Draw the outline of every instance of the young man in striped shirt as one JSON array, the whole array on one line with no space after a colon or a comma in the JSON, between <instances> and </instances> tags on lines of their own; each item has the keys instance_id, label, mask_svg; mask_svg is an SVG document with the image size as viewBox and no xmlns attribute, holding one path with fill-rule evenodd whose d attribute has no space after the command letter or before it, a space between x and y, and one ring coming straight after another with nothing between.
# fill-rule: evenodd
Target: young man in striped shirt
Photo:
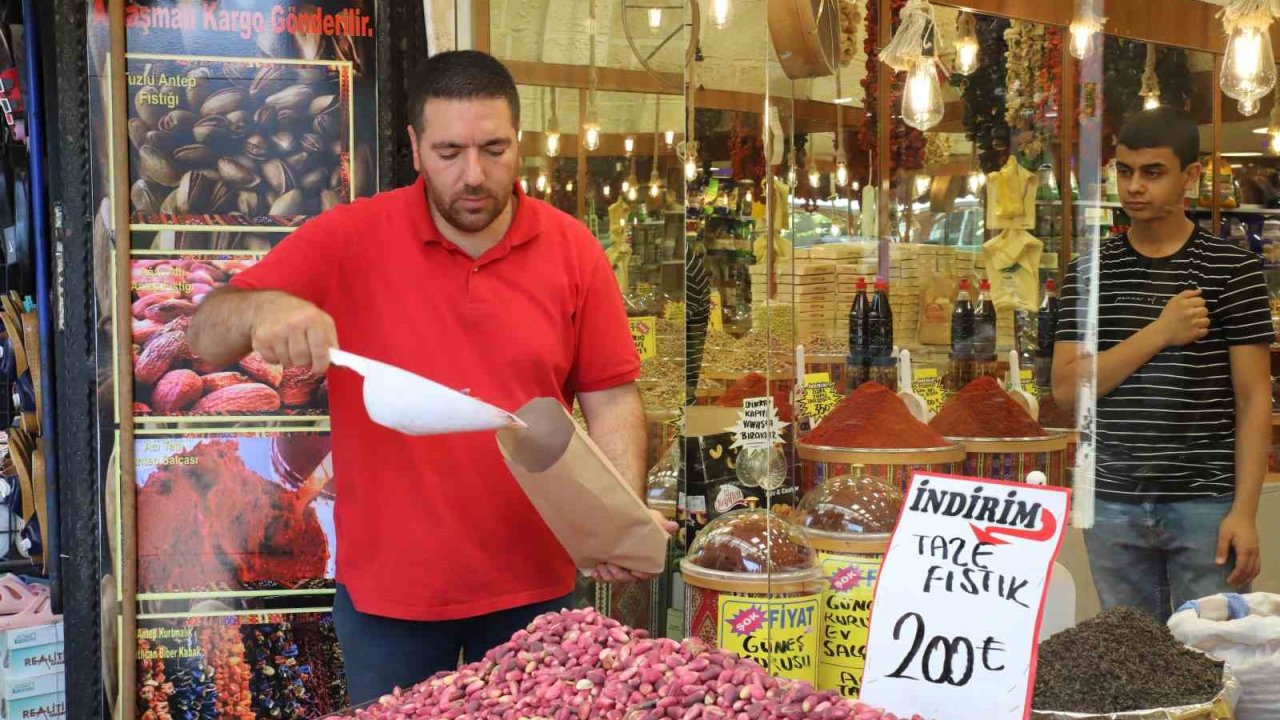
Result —
<instances>
[{"instance_id":1,"label":"young man in striped shirt","mask_svg":"<svg viewBox=\"0 0 1280 720\"><path fill-rule=\"evenodd\" d=\"M1260 258L1201 231L1183 212L1183 195L1200 181L1199 130L1185 112L1166 107L1138 113L1123 126L1118 139L1117 172L1124 209L1132 221L1130 232L1104 241L1099 251L1097 342L1097 510L1095 527L1084 532L1091 568L1102 606L1139 606L1165 621L1183 602L1247 586L1260 570L1256 514L1267 467L1271 427L1270 345L1274 336ZM1086 256L1073 261L1066 277L1054 358L1053 393L1058 403L1075 404L1087 321L1087 297L1081 283L1091 264Z\"/></svg>"}]
</instances>

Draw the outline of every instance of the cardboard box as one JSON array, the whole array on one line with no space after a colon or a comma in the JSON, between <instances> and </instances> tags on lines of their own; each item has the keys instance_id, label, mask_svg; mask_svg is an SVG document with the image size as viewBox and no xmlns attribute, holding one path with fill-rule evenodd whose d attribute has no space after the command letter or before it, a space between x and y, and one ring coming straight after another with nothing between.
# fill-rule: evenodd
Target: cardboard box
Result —
<instances>
[{"instance_id":1,"label":"cardboard box","mask_svg":"<svg viewBox=\"0 0 1280 720\"><path fill-rule=\"evenodd\" d=\"M65 691L15 700L0 701L0 711L6 720L61 720L67 717L67 707Z\"/></svg>"},{"instance_id":2,"label":"cardboard box","mask_svg":"<svg viewBox=\"0 0 1280 720\"><path fill-rule=\"evenodd\" d=\"M65 665L64 648L64 626L62 621L53 624L10 630L0 631L0 646L4 655L0 661L0 671L5 678L12 679L46 674L63 669Z\"/></svg>"}]
</instances>

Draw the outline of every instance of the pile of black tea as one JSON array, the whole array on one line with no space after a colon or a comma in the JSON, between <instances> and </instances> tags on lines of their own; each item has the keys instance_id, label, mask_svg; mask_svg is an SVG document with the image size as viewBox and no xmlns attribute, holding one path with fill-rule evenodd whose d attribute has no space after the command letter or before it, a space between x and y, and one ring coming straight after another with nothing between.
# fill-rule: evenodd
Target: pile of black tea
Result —
<instances>
[{"instance_id":1,"label":"pile of black tea","mask_svg":"<svg viewBox=\"0 0 1280 720\"><path fill-rule=\"evenodd\" d=\"M1222 688L1222 663L1189 648L1174 638L1168 628L1143 611L1130 608L1114 608L1040 643L1033 707L1039 711L1103 714L1195 705L1212 701Z\"/></svg>"}]
</instances>

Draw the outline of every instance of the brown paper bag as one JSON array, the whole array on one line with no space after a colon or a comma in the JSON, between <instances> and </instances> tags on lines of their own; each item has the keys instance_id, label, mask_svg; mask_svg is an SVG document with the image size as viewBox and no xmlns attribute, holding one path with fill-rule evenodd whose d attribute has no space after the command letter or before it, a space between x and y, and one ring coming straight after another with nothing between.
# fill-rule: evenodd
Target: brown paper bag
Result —
<instances>
[{"instance_id":1,"label":"brown paper bag","mask_svg":"<svg viewBox=\"0 0 1280 720\"><path fill-rule=\"evenodd\" d=\"M565 547L579 569L591 569L605 562L640 573L657 574L664 570L668 537L666 532L589 437L555 399L541 398L529 402L515 414L528 425L528 429L510 429L497 432L497 442L509 469L557 539Z\"/></svg>"}]
</instances>

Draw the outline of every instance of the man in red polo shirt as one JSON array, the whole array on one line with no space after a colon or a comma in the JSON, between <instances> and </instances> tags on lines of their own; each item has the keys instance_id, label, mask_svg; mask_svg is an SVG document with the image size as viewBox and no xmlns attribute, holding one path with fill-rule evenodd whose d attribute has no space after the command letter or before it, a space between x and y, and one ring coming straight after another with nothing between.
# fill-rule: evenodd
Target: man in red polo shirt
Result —
<instances>
[{"instance_id":1,"label":"man in red polo shirt","mask_svg":"<svg viewBox=\"0 0 1280 720\"><path fill-rule=\"evenodd\" d=\"M503 65L484 52L439 53L424 64L410 100L416 119L409 131L419 178L415 184L331 210L303 225L252 268L204 301L188 335L195 353L214 362L230 361L254 349L271 362L328 370L328 349L336 346L402 367L512 411L535 397L556 397L567 407L579 402L594 440L639 494L643 491L646 437L642 404L634 384L640 369L618 288L601 246L583 224L522 192L517 184L519 101L514 81ZM469 662L507 639L536 615L571 604L576 572L573 564L505 467L492 432L415 438L375 425L363 407L361 378L340 368L329 375L338 546L335 621L345 656L352 703L364 702L455 665L460 649ZM594 571L605 582L632 579L631 572L607 565Z\"/></svg>"}]
</instances>

